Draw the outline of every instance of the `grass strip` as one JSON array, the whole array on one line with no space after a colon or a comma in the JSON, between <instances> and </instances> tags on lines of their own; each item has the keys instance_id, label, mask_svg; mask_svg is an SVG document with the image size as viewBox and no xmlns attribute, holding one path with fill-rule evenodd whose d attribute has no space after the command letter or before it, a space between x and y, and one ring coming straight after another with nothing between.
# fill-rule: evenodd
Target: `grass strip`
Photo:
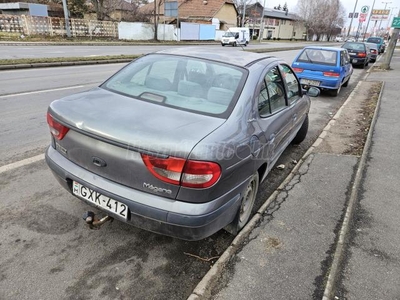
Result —
<instances>
[{"instance_id":1,"label":"grass strip","mask_svg":"<svg viewBox=\"0 0 400 300\"><path fill-rule=\"evenodd\" d=\"M44 58L32 58L10 59L0 59L0 65L8 65L25 64L46 63L69 62L91 61L96 60L96 61L107 60L116 60L121 59L132 60L137 58L142 55L111 55L109 56L104 56L82 57L66 57Z\"/></svg>"}]
</instances>

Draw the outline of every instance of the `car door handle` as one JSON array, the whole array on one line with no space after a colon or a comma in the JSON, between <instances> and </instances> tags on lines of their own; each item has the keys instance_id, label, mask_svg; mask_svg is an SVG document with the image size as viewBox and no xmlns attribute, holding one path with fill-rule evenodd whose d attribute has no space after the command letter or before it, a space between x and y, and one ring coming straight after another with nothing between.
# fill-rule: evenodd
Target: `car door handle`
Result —
<instances>
[{"instance_id":1,"label":"car door handle","mask_svg":"<svg viewBox=\"0 0 400 300\"><path fill-rule=\"evenodd\" d=\"M293 120L296 121L297 119L297 114L294 114L293 116Z\"/></svg>"}]
</instances>

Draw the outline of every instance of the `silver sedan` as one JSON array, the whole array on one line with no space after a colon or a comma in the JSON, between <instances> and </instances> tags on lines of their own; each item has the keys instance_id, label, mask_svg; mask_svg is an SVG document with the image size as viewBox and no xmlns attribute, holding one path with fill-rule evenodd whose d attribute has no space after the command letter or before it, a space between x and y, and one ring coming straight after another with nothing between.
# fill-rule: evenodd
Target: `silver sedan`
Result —
<instances>
[{"instance_id":1,"label":"silver sedan","mask_svg":"<svg viewBox=\"0 0 400 300\"><path fill-rule=\"evenodd\" d=\"M250 217L260 182L264 180L286 147L291 143L301 143L306 136L308 128L309 96L318 96L319 91L312 87L308 92L302 90L297 77L288 64L280 59L242 51L213 50L194 47L168 50L146 55L135 60L95 89L63 98L52 102L48 109L47 119L51 134L51 143L46 152L46 161L61 185L73 195L107 214L109 218L115 218L147 230L187 240L197 240L202 239L224 228L235 234L247 223ZM96 216L88 215L86 221L91 222L97 221Z\"/></svg>"}]
</instances>

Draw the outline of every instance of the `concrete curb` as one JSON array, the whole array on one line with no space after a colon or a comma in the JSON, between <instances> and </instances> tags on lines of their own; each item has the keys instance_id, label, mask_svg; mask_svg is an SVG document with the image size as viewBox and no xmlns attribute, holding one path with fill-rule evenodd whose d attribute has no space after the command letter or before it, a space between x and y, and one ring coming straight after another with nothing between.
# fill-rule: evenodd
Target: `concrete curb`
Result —
<instances>
[{"instance_id":1,"label":"concrete curb","mask_svg":"<svg viewBox=\"0 0 400 300\"><path fill-rule=\"evenodd\" d=\"M260 208L249 222L239 233L230 245L194 289L192 293L187 300L197 300L210 298L212 290L216 287L218 280L222 273L236 253L240 245L244 243L252 231L262 219L264 213L268 207L285 188L297 173L302 166L312 155L315 150L321 143L327 135L330 129L336 122L340 116L344 108L352 99L360 87L361 82L359 82L348 98L329 122L315 141L302 157L286 178ZM335 272L331 271L329 275L326 292L330 293L334 285L337 274L341 256L343 252L343 243L346 232L347 234L350 219L352 214L346 212L345 218L339 239L340 247L337 247L332 265L332 268L335 268ZM355 182L352 189L352 193L353 201L351 198L347 209L353 211L357 191L361 177L369 147L371 142L371 138L376 119L377 114L383 89L382 87L377 106L363 152L363 157L359 165ZM330 299L324 296L324 300ZM359 180L357 185L357 178Z\"/></svg>"},{"instance_id":2,"label":"concrete curb","mask_svg":"<svg viewBox=\"0 0 400 300\"><path fill-rule=\"evenodd\" d=\"M76 61L51 62L37 63L26 64L4 65L0 65L0 70L26 69L27 68L43 68L50 67L73 66L86 65L99 64L103 64L120 63L131 62L134 58L130 59L120 59L98 60Z\"/></svg>"},{"instance_id":3,"label":"concrete curb","mask_svg":"<svg viewBox=\"0 0 400 300\"><path fill-rule=\"evenodd\" d=\"M348 234L351 222L358 198L358 192L361 182L367 159L371 145L373 132L375 127L381 103L382 95L384 88L384 82L382 82L382 87L378 99L374 114L364 147L362 155L358 165L354 182L352 186L350 198L340 232L339 237L330 270L323 297L322 300L327 300L332 299L332 295L335 284L340 270L340 266L345 248L345 244L348 237Z\"/></svg>"}]
</instances>

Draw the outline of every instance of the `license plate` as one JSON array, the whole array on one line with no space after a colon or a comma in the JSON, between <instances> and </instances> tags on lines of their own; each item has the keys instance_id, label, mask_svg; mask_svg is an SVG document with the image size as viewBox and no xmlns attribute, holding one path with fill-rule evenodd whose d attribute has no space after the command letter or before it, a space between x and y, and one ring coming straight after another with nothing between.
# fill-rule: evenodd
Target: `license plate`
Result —
<instances>
[{"instance_id":1,"label":"license plate","mask_svg":"<svg viewBox=\"0 0 400 300\"><path fill-rule=\"evenodd\" d=\"M353 63L357 63L357 59L353 59L352 62Z\"/></svg>"},{"instance_id":2,"label":"license plate","mask_svg":"<svg viewBox=\"0 0 400 300\"><path fill-rule=\"evenodd\" d=\"M301 79L301 84L305 84L309 85L318 86L320 85L320 81L312 80L305 79Z\"/></svg>"},{"instance_id":3,"label":"license plate","mask_svg":"<svg viewBox=\"0 0 400 300\"><path fill-rule=\"evenodd\" d=\"M99 207L103 209L114 213L126 220L128 216L128 209L127 205L110 198L101 194L74 181L72 190L73 194Z\"/></svg>"}]
</instances>

